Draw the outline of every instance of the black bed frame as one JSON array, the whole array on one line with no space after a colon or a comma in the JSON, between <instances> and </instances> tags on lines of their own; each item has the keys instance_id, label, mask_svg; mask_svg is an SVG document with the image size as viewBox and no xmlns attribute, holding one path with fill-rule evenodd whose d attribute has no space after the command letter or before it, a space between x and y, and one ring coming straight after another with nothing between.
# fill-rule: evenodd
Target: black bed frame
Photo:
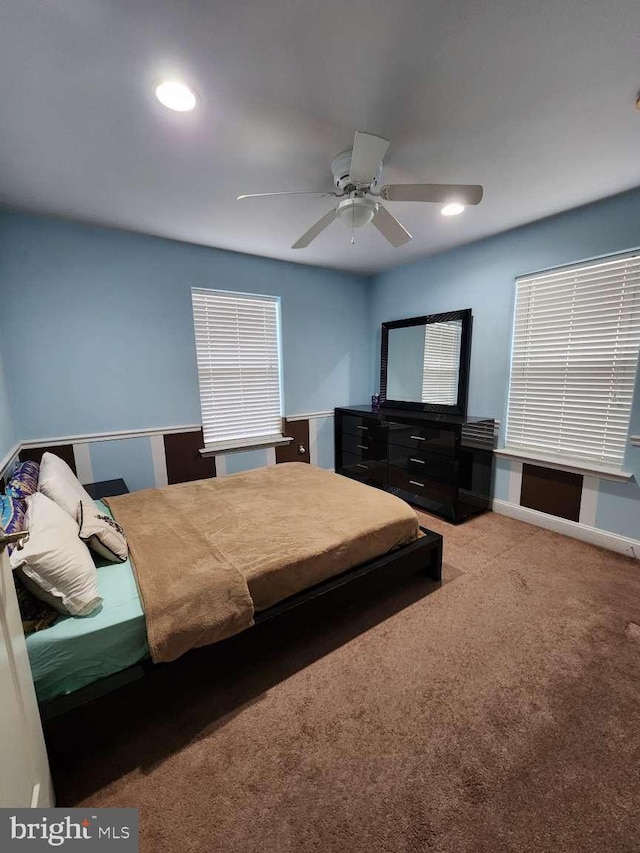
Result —
<instances>
[{"instance_id":1,"label":"black bed frame","mask_svg":"<svg viewBox=\"0 0 640 853\"><path fill-rule=\"evenodd\" d=\"M348 594L362 595L388 581L422 572L432 581L441 582L442 554L442 535L421 527L422 537L409 544L331 578L292 596L265 610L255 614L254 624L258 625L320 598L332 607L338 607ZM40 704L40 710L43 720L51 719L143 677L156 666L148 658L136 664L75 691Z\"/></svg>"}]
</instances>

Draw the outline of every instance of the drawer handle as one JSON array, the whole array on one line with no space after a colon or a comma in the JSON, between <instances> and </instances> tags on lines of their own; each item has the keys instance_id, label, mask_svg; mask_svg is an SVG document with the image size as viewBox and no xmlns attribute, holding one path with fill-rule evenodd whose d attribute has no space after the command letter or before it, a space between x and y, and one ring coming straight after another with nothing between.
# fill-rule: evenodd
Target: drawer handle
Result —
<instances>
[{"instance_id":1,"label":"drawer handle","mask_svg":"<svg viewBox=\"0 0 640 853\"><path fill-rule=\"evenodd\" d=\"M368 447L364 445L358 444L357 447L361 449L368 449Z\"/></svg>"},{"instance_id":2,"label":"drawer handle","mask_svg":"<svg viewBox=\"0 0 640 853\"><path fill-rule=\"evenodd\" d=\"M360 429L361 430L368 431L368 427L366 426L357 425L356 428Z\"/></svg>"},{"instance_id":3,"label":"drawer handle","mask_svg":"<svg viewBox=\"0 0 640 853\"><path fill-rule=\"evenodd\" d=\"M367 469L368 471L368 466L365 464L360 463L356 463L359 468Z\"/></svg>"},{"instance_id":4,"label":"drawer handle","mask_svg":"<svg viewBox=\"0 0 640 853\"><path fill-rule=\"evenodd\" d=\"M424 483L421 483L417 481L411 480L410 479L410 484L423 488L424 488Z\"/></svg>"},{"instance_id":5,"label":"drawer handle","mask_svg":"<svg viewBox=\"0 0 640 853\"><path fill-rule=\"evenodd\" d=\"M425 464L427 463L423 460L418 459L416 458L410 457L410 461L413 462L420 464Z\"/></svg>"},{"instance_id":6,"label":"drawer handle","mask_svg":"<svg viewBox=\"0 0 640 853\"><path fill-rule=\"evenodd\" d=\"M413 435L411 435L410 438L414 440L423 441L425 440L425 438L421 436Z\"/></svg>"}]
</instances>

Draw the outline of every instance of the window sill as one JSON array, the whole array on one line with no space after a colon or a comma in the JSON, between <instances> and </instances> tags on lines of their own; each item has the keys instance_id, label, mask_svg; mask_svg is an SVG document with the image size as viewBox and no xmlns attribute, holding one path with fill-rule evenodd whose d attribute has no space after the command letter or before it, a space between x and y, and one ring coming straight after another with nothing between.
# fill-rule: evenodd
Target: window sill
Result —
<instances>
[{"instance_id":1,"label":"window sill","mask_svg":"<svg viewBox=\"0 0 640 853\"><path fill-rule=\"evenodd\" d=\"M517 460L557 470L565 471L617 482L626 482L632 479L634 474L593 462L578 460L564 457L540 454L532 450L522 449L501 448L493 451L497 457Z\"/></svg>"},{"instance_id":2,"label":"window sill","mask_svg":"<svg viewBox=\"0 0 640 853\"><path fill-rule=\"evenodd\" d=\"M293 437L284 437L281 435L275 435L262 438L248 438L217 442L206 445L200 452L201 456L205 458L221 454L248 451L258 449L262 449L287 445L293 441Z\"/></svg>"}]
</instances>

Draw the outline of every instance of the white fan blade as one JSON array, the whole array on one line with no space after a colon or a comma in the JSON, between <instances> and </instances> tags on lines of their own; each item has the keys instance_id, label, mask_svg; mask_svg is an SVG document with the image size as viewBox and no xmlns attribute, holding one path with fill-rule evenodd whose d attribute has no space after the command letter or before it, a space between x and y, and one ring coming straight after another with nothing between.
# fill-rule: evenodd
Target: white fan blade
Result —
<instances>
[{"instance_id":1,"label":"white fan blade","mask_svg":"<svg viewBox=\"0 0 640 853\"><path fill-rule=\"evenodd\" d=\"M342 197L334 192L311 191L307 192L302 191L300 192L279 192L263 193L245 194L237 196L237 200L241 200L249 198L271 197L276 196L306 195L329 198L330 197Z\"/></svg>"},{"instance_id":2,"label":"white fan blade","mask_svg":"<svg viewBox=\"0 0 640 853\"><path fill-rule=\"evenodd\" d=\"M297 242L292 245L292 249L306 248L336 217L338 211L334 209L327 213L310 228Z\"/></svg>"},{"instance_id":3,"label":"white fan blade","mask_svg":"<svg viewBox=\"0 0 640 853\"><path fill-rule=\"evenodd\" d=\"M406 201L443 203L458 202L465 205L478 205L483 198L483 187L479 185L431 184L393 184L384 186L380 189L380 196L384 199L390 201Z\"/></svg>"},{"instance_id":4,"label":"white fan blade","mask_svg":"<svg viewBox=\"0 0 640 853\"><path fill-rule=\"evenodd\" d=\"M411 235L393 215L380 204L378 204L377 212L371 222L389 242L395 247L399 247L412 239Z\"/></svg>"},{"instance_id":5,"label":"white fan blade","mask_svg":"<svg viewBox=\"0 0 640 853\"><path fill-rule=\"evenodd\" d=\"M368 185L372 183L381 167L383 159L390 144L389 140L367 133L355 132L350 169L349 182L355 184Z\"/></svg>"}]
</instances>

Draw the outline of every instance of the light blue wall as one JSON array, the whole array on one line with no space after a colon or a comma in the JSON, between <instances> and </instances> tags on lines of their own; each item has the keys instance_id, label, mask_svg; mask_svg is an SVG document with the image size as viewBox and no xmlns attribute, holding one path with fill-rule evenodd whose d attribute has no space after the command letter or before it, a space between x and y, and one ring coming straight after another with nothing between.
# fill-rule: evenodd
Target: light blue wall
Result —
<instances>
[{"instance_id":1,"label":"light blue wall","mask_svg":"<svg viewBox=\"0 0 640 853\"><path fill-rule=\"evenodd\" d=\"M494 478L493 497L503 500L508 500L509 479L511 468L511 464L509 460L501 458L494 458Z\"/></svg>"},{"instance_id":2,"label":"light blue wall","mask_svg":"<svg viewBox=\"0 0 640 853\"><path fill-rule=\"evenodd\" d=\"M640 189L379 275L369 281L349 275L48 218L0 212L0 337L5 358L0 360L0 457L18 441L97 432L163 427L200 422L190 297L191 286L275 294L282 298L285 413L291 415L365 402L378 385L381 321L471 307L474 317L469 413L505 419L515 275L640 246ZM148 439L91 444L93 479L126 476L132 488L153 485L153 472ZM636 483L616 485L601 480L596 525L638 539L640 529L640 492ZM322 467L333 467L332 419L317 421L317 460ZM229 454L228 473L261 463L254 454ZM496 497L507 498L509 462L497 461ZM640 477L640 448L629 448L625 466ZM640 435L640 394L638 390L632 418L632 432Z\"/></svg>"},{"instance_id":3,"label":"light blue wall","mask_svg":"<svg viewBox=\"0 0 640 853\"><path fill-rule=\"evenodd\" d=\"M323 468L330 469L334 468L334 418L317 419L317 461L318 467Z\"/></svg>"},{"instance_id":4,"label":"light blue wall","mask_svg":"<svg viewBox=\"0 0 640 853\"><path fill-rule=\"evenodd\" d=\"M635 190L485 240L380 274L373 279L371 313L374 344L370 390L375 390L379 383L380 326L381 322L424 314L469 308L473 310L472 353L468 411L473 415L498 417L505 425L516 275L640 247L640 190ZM596 523L603 528L636 538L640 537L640 491L636 482L614 487L601 481ZM624 466L640 478L640 449L629 447ZM636 390L631 432L640 433L640 393ZM497 496L506 498L506 478L503 473L497 476ZM500 471L508 467L501 462Z\"/></svg>"},{"instance_id":5,"label":"light blue wall","mask_svg":"<svg viewBox=\"0 0 640 853\"><path fill-rule=\"evenodd\" d=\"M5 375L2 355L0 352L0 461L11 451L17 442L17 438L10 400L7 381ZM4 309L0 300L0 312Z\"/></svg>"},{"instance_id":6,"label":"light blue wall","mask_svg":"<svg viewBox=\"0 0 640 853\"><path fill-rule=\"evenodd\" d=\"M97 482L113 479L124 478L130 491L153 487L155 483L150 439L146 437L134 438L94 442L89 445L93 482Z\"/></svg>"},{"instance_id":7,"label":"light blue wall","mask_svg":"<svg viewBox=\"0 0 640 853\"><path fill-rule=\"evenodd\" d=\"M267 451L263 449L236 453L226 455L226 471L228 475L238 473L267 465Z\"/></svg>"},{"instance_id":8,"label":"light blue wall","mask_svg":"<svg viewBox=\"0 0 640 853\"><path fill-rule=\"evenodd\" d=\"M200 417L190 290L192 286L271 294L282 298L283 369L285 415L325 410L366 399L371 358L367 280L356 276L56 219L5 212L0 213L0 250L3 260L0 276L0 339L5 343L5 365L20 438L25 440L90 433L200 423Z\"/></svg>"}]
</instances>

